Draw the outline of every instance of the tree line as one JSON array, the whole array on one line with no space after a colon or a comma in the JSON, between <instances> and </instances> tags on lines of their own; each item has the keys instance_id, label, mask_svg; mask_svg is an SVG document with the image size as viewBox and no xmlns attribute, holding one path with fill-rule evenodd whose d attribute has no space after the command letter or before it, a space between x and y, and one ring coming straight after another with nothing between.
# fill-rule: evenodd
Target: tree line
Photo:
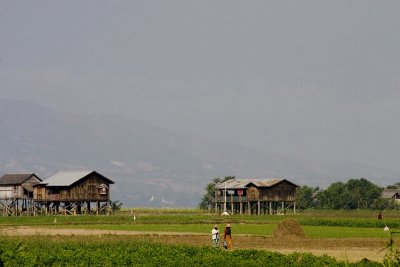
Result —
<instances>
[{"instance_id":1,"label":"tree line","mask_svg":"<svg viewBox=\"0 0 400 267\"><path fill-rule=\"evenodd\" d=\"M393 209L397 207L396 203L392 200L383 198L382 196L383 188L376 185L364 178L358 179L350 179L346 182L337 182L333 183L327 188L323 190L318 187L302 186L297 189L296 204L299 209L316 209L339 210L370 209L376 209L380 210L387 209ZM206 186L206 192L198 206L202 209L210 209L215 195L215 188L216 184L235 178L235 176L228 176L223 179L219 178L213 178L212 182ZM385 188L392 189L400 188L400 182L392 185L389 185Z\"/></svg>"},{"instance_id":2,"label":"tree line","mask_svg":"<svg viewBox=\"0 0 400 267\"><path fill-rule=\"evenodd\" d=\"M364 178L358 179L351 179L346 182L338 182L332 183L329 187L322 191L319 187L302 186L297 191L296 203L298 208L303 209L308 209L312 208L316 209L343 210L366 209L379 209L377 210L396 208L396 203L390 199L384 199L382 196L383 188L376 185ZM400 183L387 186L386 188L396 189L399 188Z\"/></svg>"}]
</instances>

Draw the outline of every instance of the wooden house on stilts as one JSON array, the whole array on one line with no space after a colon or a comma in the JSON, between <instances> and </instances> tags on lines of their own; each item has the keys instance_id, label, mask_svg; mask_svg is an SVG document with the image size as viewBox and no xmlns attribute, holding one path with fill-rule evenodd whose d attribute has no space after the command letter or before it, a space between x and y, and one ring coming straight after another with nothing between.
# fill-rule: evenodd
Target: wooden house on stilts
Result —
<instances>
[{"instance_id":1,"label":"wooden house on stilts","mask_svg":"<svg viewBox=\"0 0 400 267\"><path fill-rule=\"evenodd\" d=\"M12 215L20 215L24 213L29 214L33 212L33 203L32 199L33 195L33 186L39 183L43 180L33 173L30 174L5 174L0 177L0 208L1 214L5 216Z\"/></svg>"},{"instance_id":2,"label":"wooden house on stilts","mask_svg":"<svg viewBox=\"0 0 400 267\"><path fill-rule=\"evenodd\" d=\"M285 179L270 179L266 180L254 179L231 179L216 185L214 204L215 212L228 212L232 214L255 214L259 215L264 214L282 214L289 209L293 209L294 213L296 210L296 191L299 186Z\"/></svg>"},{"instance_id":3,"label":"wooden house on stilts","mask_svg":"<svg viewBox=\"0 0 400 267\"><path fill-rule=\"evenodd\" d=\"M114 184L113 181L95 171L74 171L72 172L60 172L38 184L34 186L33 194L33 198L36 208L36 212L47 213L78 214L85 213L108 213L110 210L110 184Z\"/></svg>"}]
</instances>

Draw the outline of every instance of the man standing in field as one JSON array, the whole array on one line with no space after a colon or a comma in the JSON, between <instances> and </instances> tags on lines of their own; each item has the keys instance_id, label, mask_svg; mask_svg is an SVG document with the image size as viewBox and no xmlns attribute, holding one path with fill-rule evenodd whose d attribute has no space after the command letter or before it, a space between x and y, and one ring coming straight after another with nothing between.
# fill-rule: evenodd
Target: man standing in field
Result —
<instances>
[{"instance_id":1,"label":"man standing in field","mask_svg":"<svg viewBox=\"0 0 400 267\"><path fill-rule=\"evenodd\" d=\"M231 234L231 226L232 225L228 224L227 225L224 232L224 244L225 248L229 250L233 249L233 244Z\"/></svg>"},{"instance_id":2,"label":"man standing in field","mask_svg":"<svg viewBox=\"0 0 400 267\"><path fill-rule=\"evenodd\" d=\"M212 232L212 241L213 247L214 247L218 248L219 246L220 240L219 242L219 237L220 231L218 230L218 226L216 225L214 225L214 229L213 227L211 234Z\"/></svg>"}]
</instances>

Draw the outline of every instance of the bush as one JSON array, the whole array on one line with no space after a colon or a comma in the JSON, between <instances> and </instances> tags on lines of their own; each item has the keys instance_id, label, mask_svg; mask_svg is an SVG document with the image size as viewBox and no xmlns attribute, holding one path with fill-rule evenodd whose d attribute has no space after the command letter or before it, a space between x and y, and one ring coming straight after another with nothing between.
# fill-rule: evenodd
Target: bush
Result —
<instances>
[{"instance_id":1,"label":"bush","mask_svg":"<svg viewBox=\"0 0 400 267\"><path fill-rule=\"evenodd\" d=\"M121 208L123 204L123 203L118 200L116 201L111 201L111 208L113 212L119 211Z\"/></svg>"}]
</instances>

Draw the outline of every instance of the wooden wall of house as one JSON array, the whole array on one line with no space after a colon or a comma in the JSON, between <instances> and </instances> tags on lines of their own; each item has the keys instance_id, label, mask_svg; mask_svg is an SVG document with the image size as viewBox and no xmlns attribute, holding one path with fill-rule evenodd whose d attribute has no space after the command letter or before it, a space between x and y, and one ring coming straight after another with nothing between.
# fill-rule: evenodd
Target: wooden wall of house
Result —
<instances>
[{"instance_id":1,"label":"wooden wall of house","mask_svg":"<svg viewBox=\"0 0 400 267\"><path fill-rule=\"evenodd\" d=\"M23 188L26 188L22 190L25 198L32 198L33 190L33 186L41 182L37 177L33 176L31 178L26 181L22 184ZM25 189L28 188L29 188L29 190Z\"/></svg>"},{"instance_id":2,"label":"wooden wall of house","mask_svg":"<svg viewBox=\"0 0 400 267\"><path fill-rule=\"evenodd\" d=\"M105 201L109 200L110 196L110 191L109 193L110 186L107 181L100 177L94 174L86 178L81 180L77 183L69 187L57 187L35 186L34 191L34 199L37 200L60 201Z\"/></svg>"},{"instance_id":3,"label":"wooden wall of house","mask_svg":"<svg viewBox=\"0 0 400 267\"><path fill-rule=\"evenodd\" d=\"M35 185L33 189L33 199L37 199L39 200L46 199L47 197L46 189L44 185Z\"/></svg>"},{"instance_id":4,"label":"wooden wall of house","mask_svg":"<svg viewBox=\"0 0 400 267\"><path fill-rule=\"evenodd\" d=\"M253 201L260 200L260 191L257 187L253 186L251 186L247 188L247 198L249 201Z\"/></svg>"},{"instance_id":5,"label":"wooden wall of house","mask_svg":"<svg viewBox=\"0 0 400 267\"><path fill-rule=\"evenodd\" d=\"M4 185L0 186L0 199L20 199L27 198L29 197L26 191L27 191L23 186L27 187L28 188L32 188L33 185L39 183L40 181L39 179L34 176L32 176L32 177L23 183L22 184L8 185Z\"/></svg>"},{"instance_id":6,"label":"wooden wall of house","mask_svg":"<svg viewBox=\"0 0 400 267\"><path fill-rule=\"evenodd\" d=\"M0 199L11 199L23 198L24 194L24 191L21 185L7 185L3 186L0 186Z\"/></svg>"},{"instance_id":7,"label":"wooden wall of house","mask_svg":"<svg viewBox=\"0 0 400 267\"><path fill-rule=\"evenodd\" d=\"M93 175L73 186L69 189L62 190L60 193L60 199L67 198L73 200L82 200L103 201L107 201L109 198L109 184L105 180L100 177ZM102 195L100 185L105 185L106 189Z\"/></svg>"},{"instance_id":8,"label":"wooden wall of house","mask_svg":"<svg viewBox=\"0 0 400 267\"><path fill-rule=\"evenodd\" d=\"M23 183L22 185L32 186L41 182L39 179L34 176L32 176L32 177Z\"/></svg>"},{"instance_id":9,"label":"wooden wall of house","mask_svg":"<svg viewBox=\"0 0 400 267\"><path fill-rule=\"evenodd\" d=\"M260 198L261 200L270 201L295 201L296 197L296 191L297 187L290 183L284 181L274 186L267 188L260 188Z\"/></svg>"}]
</instances>

